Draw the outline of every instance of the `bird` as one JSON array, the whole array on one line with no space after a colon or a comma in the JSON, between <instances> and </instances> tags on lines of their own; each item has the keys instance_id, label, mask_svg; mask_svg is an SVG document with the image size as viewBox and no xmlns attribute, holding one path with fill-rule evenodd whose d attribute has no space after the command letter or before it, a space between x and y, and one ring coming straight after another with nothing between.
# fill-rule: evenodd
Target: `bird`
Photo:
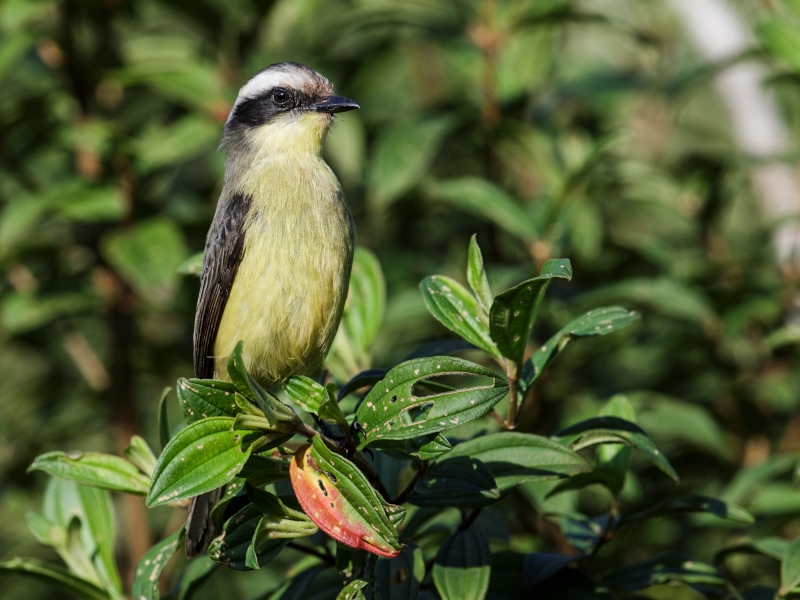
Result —
<instances>
[{"instance_id":1,"label":"bird","mask_svg":"<svg viewBox=\"0 0 800 600\"><path fill-rule=\"evenodd\" d=\"M243 360L248 371L262 387L268 388L294 375L317 373L330 348L344 310L355 246L355 225L338 179L322 157L325 140L337 113L361 108L355 101L337 95L331 82L316 71L297 62L271 64L256 74L241 88L223 129L220 147L226 152L223 186L206 240L193 337L195 374L198 378L227 380L226 362L238 342L243 340ZM221 495L220 489L193 498L186 527L186 554L191 557L203 554L216 533L208 516Z\"/></svg>"}]
</instances>

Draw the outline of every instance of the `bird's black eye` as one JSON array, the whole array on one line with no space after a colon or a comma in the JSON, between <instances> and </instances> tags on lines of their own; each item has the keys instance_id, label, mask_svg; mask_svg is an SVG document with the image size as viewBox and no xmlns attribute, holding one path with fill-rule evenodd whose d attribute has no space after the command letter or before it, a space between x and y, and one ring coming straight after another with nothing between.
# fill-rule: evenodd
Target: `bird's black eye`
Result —
<instances>
[{"instance_id":1,"label":"bird's black eye","mask_svg":"<svg viewBox=\"0 0 800 600\"><path fill-rule=\"evenodd\" d=\"M290 101L290 97L289 93L285 90L280 88L276 88L272 93L272 97L275 103L279 105L286 105Z\"/></svg>"}]
</instances>

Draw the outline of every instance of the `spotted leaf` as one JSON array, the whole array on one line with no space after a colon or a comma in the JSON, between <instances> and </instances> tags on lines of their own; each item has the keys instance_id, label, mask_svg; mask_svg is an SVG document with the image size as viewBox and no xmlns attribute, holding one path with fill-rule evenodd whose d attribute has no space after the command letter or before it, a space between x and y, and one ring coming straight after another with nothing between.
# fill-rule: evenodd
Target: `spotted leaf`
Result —
<instances>
[{"instance_id":1,"label":"spotted leaf","mask_svg":"<svg viewBox=\"0 0 800 600\"><path fill-rule=\"evenodd\" d=\"M508 388L507 382L495 372L479 365L459 358L441 356L406 361L390 370L382 381L376 384L361 404L357 412L357 419L366 434L360 448L376 440L400 440L413 438L453 428L484 415L507 394ZM425 396L417 396L414 388L428 378L445 376L484 377L484 381L472 381L469 387L458 389L445 388L443 392Z\"/></svg>"},{"instance_id":2,"label":"spotted leaf","mask_svg":"<svg viewBox=\"0 0 800 600\"><path fill-rule=\"evenodd\" d=\"M156 465L147 498L147 505L151 507L194 496L213 490L231 481L245 464L254 445L264 438L259 431L233 430L234 419L226 417L212 417L193 423L178 433L164 449Z\"/></svg>"},{"instance_id":3,"label":"spotted leaf","mask_svg":"<svg viewBox=\"0 0 800 600\"><path fill-rule=\"evenodd\" d=\"M329 449L320 437L315 437L312 445L306 445L298 449L290 466L291 483L300 504L307 515L320 529L342 544L386 557L394 557L402 551L396 527L405 512L403 508L386 503L353 463Z\"/></svg>"},{"instance_id":4,"label":"spotted leaf","mask_svg":"<svg viewBox=\"0 0 800 600\"><path fill-rule=\"evenodd\" d=\"M233 417L242 412L235 400L237 389L232 383L223 381L179 378L177 388L178 399L187 424L206 418L214 416Z\"/></svg>"},{"instance_id":5,"label":"spotted leaf","mask_svg":"<svg viewBox=\"0 0 800 600\"><path fill-rule=\"evenodd\" d=\"M553 259L545 263L539 276L526 281L498 295L492 304L489 318L491 338L501 353L515 363L521 363L541 302L551 279L556 277L568 279L572 278L572 269L568 259Z\"/></svg>"}]
</instances>

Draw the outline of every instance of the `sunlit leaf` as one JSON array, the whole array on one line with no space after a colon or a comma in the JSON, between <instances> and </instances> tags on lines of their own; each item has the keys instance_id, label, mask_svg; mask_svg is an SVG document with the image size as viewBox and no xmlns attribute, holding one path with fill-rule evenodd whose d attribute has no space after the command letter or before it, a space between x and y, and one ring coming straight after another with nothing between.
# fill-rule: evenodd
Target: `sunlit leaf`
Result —
<instances>
[{"instance_id":1,"label":"sunlit leaf","mask_svg":"<svg viewBox=\"0 0 800 600\"><path fill-rule=\"evenodd\" d=\"M164 449L157 463L147 498L147 505L151 507L198 495L220 487L233 479L248 459L254 443L263 438L259 432L245 430L241 431L233 430L234 419L225 417L211 417L194 423L179 432Z\"/></svg>"},{"instance_id":2,"label":"sunlit leaf","mask_svg":"<svg viewBox=\"0 0 800 600\"><path fill-rule=\"evenodd\" d=\"M232 383L224 381L179 378L177 385L177 393L180 406L187 424L191 424L197 421L210 417L235 417L243 411L236 405L235 396L237 389Z\"/></svg>"},{"instance_id":3,"label":"sunlit leaf","mask_svg":"<svg viewBox=\"0 0 800 600\"><path fill-rule=\"evenodd\" d=\"M136 435L132 437L130 445L126 448L124 452L127 459L141 470L147 477L151 477L157 460L155 456L146 441L141 437Z\"/></svg>"},{"instance_id":4,"label":"sunlit leaf","mask_svg":"<svg viewBox=\"0 0 800 600\"><path fill-rule=\"evenodd\" d=\"M28 470L42 470L49 474L71 480L85 485L103 488L108 490L142 495L146 494L151 480L144 475L131 463L121 458L115 456L91 452L84 453L78 452L67 453L56 451L38 456L30 466Z\"/></svg>"},{"instance_id":5,"label":"sunlit leaf","mask_svg":"<svg viewBox=\"0 0 800 600\"><path fill-rule=\"evenodd\" d=\"M541 375L544 370L560 353L570 343L578 338L602 336L632 324L640 319L640 314L620 307L613 306L595 309L572 321L553 336L535 352L525 363L523 369L523 387L527 388Z\"/></svg>"},{"instance_id":6,"label":"sunlit leaf","mask_svg":"<svg viewBox=\"0 0 800 600\"><path fill-rule=\"evenodd\" d=\"M574 439L571 445L574 450L578 450L598 444L611 443L628 445L638 450L656 466L678 483L679 479L674 469L658 447L640 427L635 424L616 417L598 417L583 421L554 433L552 437L556 439Z\"/></svg>"},{"instance_id":7,"label":"sunlit leaf","mask_svg":"<svg viewBox=\"0 0 800 600\"><path fill-rule=\"evenodd\" d=\"M493 300L493 295L489 286L488 279L486 273L482 254L477 242L477 236L473 235L470 241L467 274L468 282L485 314L488 316Z\"/></svg>"},{"instance_id":8,"label":"sunlit leaf","mask_svg":"<svg viewBox=\"0 0 800 600\"><path fill-rule=\"evenodd\" d=\"M451 278L439 275L434 275L423 279L420 286L426 305L433 316L445 326L468 342L495 356L499 356L499 352L490 336L486 317L474 296L464 287L459 283Z\"/></svg>"},{"instance_id":9,"label":"sunlit leaf","mask_svg":"<svg viewBox=\"0 0 800 600\"><path fill-rule=\"evenodd\" d=\"M430 433L435 433L461 425L485 414L507 394L507 382L490 370L465 360L451 357L433 357L404 362L390 370L382 381L377 384L363 400L357 412L357 420L366 433L366 439L362 441L361 446L377 440L398 440L407 439ZM491 378L491 382L426 396L417 396L414 388L423 380L444 375L473 376Z\"/></svg>"}]
</instances>

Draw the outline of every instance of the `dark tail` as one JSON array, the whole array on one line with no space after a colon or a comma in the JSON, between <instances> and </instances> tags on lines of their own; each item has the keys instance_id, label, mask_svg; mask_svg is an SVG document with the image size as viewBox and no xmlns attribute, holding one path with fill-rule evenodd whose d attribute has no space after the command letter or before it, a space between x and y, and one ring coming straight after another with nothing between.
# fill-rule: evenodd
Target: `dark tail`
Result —
<instances>
[{"instance_id":1,"label":"dark tail","mask_svg":"<svg viewBox=\"0 0 800 600\"><path fill-rule=\"evenodd\" d=\"M186 528L185 548L187 556L191 558L199 556L205 553L211 541L218 534L210 518L212 509L222 497L223 489L222 487L193 498L190 506Z\"/></svg>"}]
</instances>

